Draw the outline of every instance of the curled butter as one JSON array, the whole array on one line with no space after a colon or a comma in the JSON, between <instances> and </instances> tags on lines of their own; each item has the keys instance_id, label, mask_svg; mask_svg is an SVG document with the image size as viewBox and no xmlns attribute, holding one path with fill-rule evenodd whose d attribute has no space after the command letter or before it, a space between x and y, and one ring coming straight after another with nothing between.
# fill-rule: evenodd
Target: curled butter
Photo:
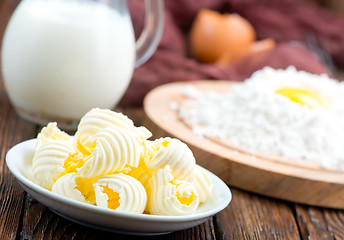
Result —
<instances>
[{"instance_id":1,"label":"curled butter","mask_svg":"<svg viewBox=\"0 0 344 240\"><path fill-rule=\"evenodd\" d=\"M84 166L79 169L80 174L85 177L92 178L101 176L120 171L122 171L126 165L136 167L139 165L141 152L141 148L140 144L137 139L133 136L127 131L121 128L114 126L103 129L94 136L95 146L89 159Z\"/></svg>"},{"instance_id":2,"label":"curled butter","mask_svg":"<svg viewBox=\"0 0 344 240\"><path fill-rule=\"evenodd\" d=\"M147 139L152 136L150 131L144 127L135 127L133 121L126 116L121 113L119 113L106 109L94 108L85 114L80 121L74 140L74 144L79 148L80 148L84 151L90 151L92 148L94 142L93 137L99 132L108 127L115 126L132 132L138 138Z\"/></svg>"},{"instance_id":3,"label":"curled butter","mask_svg":"<svg viewBox=\"0 0 344 240\"><path fill-rule=\"evenodd\" d=\"M61 195L81 202L94 204L95 202L95 196L94 192L93 183L97 180L93 179L88 179L82 178L79 174L75 173L67 173L58 179L55 183L52 188L52 192L54 192Z\"/></svg>"},{"instance_id":4,"label":"curled butter","mask_svg":"<svg viewBox=\"0 0 344 240\"><path fill-rule=\"evenodd\" d=\"M118 211L130 212L135 213L143 213L147 202L147 195L145 190L141 183L133 177L121 173L109 175L99 178L95 185L96 205L101 207L108 208Z\"/></svg>"},{"instance_id":5,"label":"curled butter","mask_svg":"<svg viewBox=\"0 0 344 240\"><path fill-rule=\"evenodd\" d=\"M159 215L188 215L194 213L197 208L199 204L199 196L196 188L193 183L181 180L175 180L172 174L172 170L168 165L162 169L159 169L157 172L153 173L152 177L149 181L150 188L149 193L147 207L148 211L152 214Z\"/></svg>"},{"instance_id":6,"label":"curled butter","mask_svg":"<svg viewBox=\"0 0 344 240\"><path fill-rule=\"evenodd\" d=\"M148 150L144 159L147 167L151 169L156 171L169 165L172 170L173 176L178 179L189 180L193 180L196 167L196 162L192 152L186 144L177 139L167 137L158 139L153 142Z\"/></svg>"},{"instance_id":7,"label":"curled butter","mask_svg":"<svg viewBox=\"0 0 344 240\"><path fill-rule=\"evenodd\" d=\"M205 170L198 165L196 165L196 169L194 182L198 193L199 195L199 199L200 203L206 202L209 198L211 195L213 188L213 184L210 178L210 177Z\"/></svg>"},{"instance_id":8,"label":"curled butter","mask_svg":"<svg viewBox=\"0 0 344 240\"><path fill-rule=\"evenodd\" d=\"M36 182L41 186L45 188L50 190L54 183L59 177L65 173L64 162L70 155L74 153L72 146L70 141L56 140L49 139L42 143L36 151L34 155L33 162L33 175Z\"/></svg>"},{"instance_id":9,"label":"curled butter","mask_svg":"<svg viewBox=\"0 0 344 240\"><path fill-rule=\"evenodd\" d=\"M57 127L57 123L55 122L50 122L52 123L48 123L48 125L42 128L41 132L39 133L37 137L36 150L44 143L49 140L54 140L69 141L71 140L70 136L66 133L62 131Z\"/></svg>"},{"instance_id":10,"label":"curled butter","mask_svg":"<svg viewBox=\"0 0 344 240\"><path fill-rule=\"evenodd\" d=\"M152 141L147 139L153 135L144 127L136 127L130 119L122 114L103 109L96 108L89 111L82 119L73 140L69 135L58 129L56 123L50 123L38 134L36 149L33 160L33 175L38 184L56 193L78 201L118 211L137 213L145 212L158 215L188 215L194 213L200 203L207 201L211 194L212 188L212 183L206 172L196 164L193 154L186 144L175 138L162 138Z\"/></svg>"}]
</instances>

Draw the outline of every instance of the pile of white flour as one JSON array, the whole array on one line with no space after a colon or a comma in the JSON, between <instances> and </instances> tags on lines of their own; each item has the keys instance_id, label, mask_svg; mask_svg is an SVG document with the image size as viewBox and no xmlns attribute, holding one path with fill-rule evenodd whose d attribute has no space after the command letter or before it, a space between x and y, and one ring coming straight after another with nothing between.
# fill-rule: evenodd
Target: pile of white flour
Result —
<instances>
[{"instance_id":1,"label":"pile of white flour","mask_svg":"<svg viewBox=\"0 0 344 240\"><path fill-rule=\"evenodd\" d=\"M293 66L283 70L277 70L268 67L256 72L248 79L242 83L235 84L229 92L222 94L211 92L201 92L191 85L187 86L182 93L189 98L181 103L185 106L180 108L180 117L189 120L198 126L193 129L195 134L226 139L232 143L245 146L254 152L261 152L275 154L283 157L301 161L308 160L316 162L327 168L339 168L344 169L344 84L330 78L326 75L314 75L301 71L297 71ZM281 88L297 88L312 92L324 100L324 107L311 108L292 101L288 98L274 92Z\"/></svg>"}]
</instances>

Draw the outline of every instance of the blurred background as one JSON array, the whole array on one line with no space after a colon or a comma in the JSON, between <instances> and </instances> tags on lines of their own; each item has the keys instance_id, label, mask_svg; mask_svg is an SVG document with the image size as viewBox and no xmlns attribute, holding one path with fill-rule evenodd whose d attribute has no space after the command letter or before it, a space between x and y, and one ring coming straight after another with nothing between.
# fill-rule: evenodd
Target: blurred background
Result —
<instances>
[{"instance_id":1,"label":"blurred background","mask_svg":"<svg viewBox=\"0 0 344 240\"><path fill-rule=\"evenodd\" d=\"M129 87L120 104L124 106L140 106L146 93L153 88L164 83L179 81L189 81L203 79L216 79L241 81L248 77L255 71L265 66L270 66L276 68L285 68L290 65L294 65L297 69L319 74L325 73L339 80L343 79L344 59L344 33L341 29L344 25L344 1L337 0L205 0L174 0L165 2L164 30L161 41L157 50L149 61L136 69ZM140 34L144 24L144 1L128 0L130 10L136 36ZM4 29L19 0L0 0L0 39L2 40ZM211 37L207 35L209 31L213 33Z\"/></svg>"}]
</instances>

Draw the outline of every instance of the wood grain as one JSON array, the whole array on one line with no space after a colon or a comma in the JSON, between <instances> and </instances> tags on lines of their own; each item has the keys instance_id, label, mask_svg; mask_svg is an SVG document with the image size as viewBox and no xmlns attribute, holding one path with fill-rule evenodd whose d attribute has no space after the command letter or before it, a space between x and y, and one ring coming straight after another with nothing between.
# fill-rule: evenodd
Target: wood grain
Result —
<instances>
[{"instance_id":1,"label":"wood grain","mask_svg":"<svg viewBox=\"0 0 344 240\"><path fill-rule=\"evenodd\" d=\"M169 240L188 239L300 239L321 239L316 236L317 231L311 231L318 226L318 221L310 221L307 215L307 211L312 211L298 204L295 210L293 204L258 196L232 188L233 195L233 199L229 207L207 222L194 228L162 236L148 237L138 237L100 231L78 225L62 218L56 215L44 206L27 196L23 199L21 188L13 197L24 201L8 199L22 214L13 214L13 208L9 208L4 209L6 218L9 216L13 217L13 221L3 221L3 228L0 235L0 239L44 239L165 239ZM331 236L336 236L336 239L344 239L341 234L343 227L341 223L343 216L342 211L315 208L311 208L321 212L326 221L328 227L324 228L324 234ZM122 109L128 116L134 119L137 126L141 125L147 121L143 109ZM303 236L299 236L297 230L300 222L306 223ZM148 128L153 132L154 136L161 133L159 128ZM11 108L9 109L14 120L17 119ZM297 212L298 220L294 216L293 211ZM305 209L306 214L302 214L301 209ZM10 105L7 101L6 105Z\"/></svg>"},{"instance_id":2,"label":"wood grain","mask_svg":"<svg viewBox=\"0 0 344 240\"><path fill-rule=\"evenodd\" d=\"M232 188L233 195L233 199L228 208L216 215L216 225L218 229L218 238L221 239L299 239L299 234L298 227L293 215L290 205L280 201L274 201L270 199L251 195L248 193L236 190ZM269 224L266 224L268 218ZM239 229L236 227L238 226L242 227Z\"/></svg>"},{"instance_id":3,"label":"wood grain","mask_svg":"<svg viewBox=\"0 0 344 240\"><path fill-rule=\"evenodd\" d=\"M5 165L5 155L9 148L19 142L35 137L39 128L35 125L21 120L17 117L7 98L0 76L0 164L0 214L1 218L0 229L0 239L83 239L87 240L98 239L157 239L176 240L187 239L196 240L201 239L205 240L216 239L333 239L344 239L344 212L339 210L317 208L299 205L264 197L247 192L232 188L233 200L227 208L203 224L193 228L161 236L140 237L106 232L89 228L73 223L58 216L29 196L23 191ZM145 114L142 108L127 108L125 109L115 109L123 112L133 119L137 126L143 125L149 128L155 137L170 135L155 125L147 125L150 121ZM199 155L197 159L202 158L206 162L207 155ZM222 172L229 172L225 166Z\"/></svg>"},{"instance_id":4,"label":"wood grain","mask_svg":"<svg viewBox=\"0 0 344 240\"><path fill-rule=\"evenodd\" d=\"M323 210L324 215L327 223L327 228L331 234L332 235L333 235L335 239L344 239L344 211L328 210Z\"/></svg>"},{"instance_id":5,"label":"wood grain","mask_svg":"<svg viewBox=\"0 0 344 240\"><path fill-rule=\"evenodd\" d=\"M305 239L334 239L334 235L333 237L328 230L327 223L327 222L323 213L320 209L298 205L295 206L296 214L296 218L298 222L300 233L303 237Z\"/></svg>"},{"instance_id":6,"label":"wood grain","mask_svg":"<svg viewBox=\"0 0 344 240\"><path fill-rule=\"evenodd\" d=\"M0 221L0 239L15 239L17 232L20 228L22 209L25 193L19 185L8 169L5 162L5 156L8 150L17 143L30 138L34 137L35 131L35 127L17 118L3 89L0 93L0 160L1 158L0 167L0 191L1 195L0 202L0 213L1 219L6 219L6 221Z\"/></svg>"},{"instance_id":7,"label":"wood grain","mask_svg":"<svg viewBox=\"0 0 344 240\"><path fill-rule=\"evenodd\" d=\"M183 100L182 89L188 83L171 83L159 87L150 92L146 97L144 103L144 109L148 117L151 121L150 126L156 125L164 131L165 135L169 134L180 139L188 144L193 151L199 164L207 168L221 178L227 183L233 186L253 192L285 200L312 205L344 209L344 171L335 171L321 168L310 165L301 165L296 162L286 161L282 161L278 158L274 159L274 156L264 157L268 154L253 154L246 152L242 149L235 146L228 146L228 144L220 144L208 138L201 138L195 135L192 131L184 122L179 119L176 111L172 110L169 106L172 101ZM199 81L191 83L198 88L211 90L222 89L229 89L232 83L225 81Z\"/></svg>"},{"instance_id":8,"label":"wood grain","mask_svg":"<svg viewBox=\"0 0 344 240\"><path fill-rule=\"evenodd\" d=\"M20 234L22 239L137 239L137 236L133 236L120 234L97 230L73 223L58 216L44 206L28 196L25 202L25 206L22 229ZM213 222L212 218L206 222L193 228L165 235L155 236L140 237L140 239L163 239L170 240L177 239L206 240L215 239L215 235Z\"/></svg>"}]
</instances>

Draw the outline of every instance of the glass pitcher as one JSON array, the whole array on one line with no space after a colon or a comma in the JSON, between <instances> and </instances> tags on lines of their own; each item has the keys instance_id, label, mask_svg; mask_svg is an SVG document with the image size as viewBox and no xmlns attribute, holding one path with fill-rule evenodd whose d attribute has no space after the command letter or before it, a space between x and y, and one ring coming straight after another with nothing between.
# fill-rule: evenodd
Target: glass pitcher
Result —
<instances>
[{"instance_id":1,"label":"glass pitcher","mask_svg":"<svg viewBox=\"0 0 344 240\"><path fill-rule=\"evenodd\" d=\"M146 21L145 28L136 42L126 0L23 0L18 6L12 16L5 31L2 48L2 70L6 89L9 97L17 113L24 118L44 125L52 121L57 122L59 127L65 129L75 129L81 117L92 108L96 107L112 109L119 101L125 92L131 79L134 68L145 62L155 50L159 42L163 26L163 0L146 0Z\"/></svg>"}]
</instances>

